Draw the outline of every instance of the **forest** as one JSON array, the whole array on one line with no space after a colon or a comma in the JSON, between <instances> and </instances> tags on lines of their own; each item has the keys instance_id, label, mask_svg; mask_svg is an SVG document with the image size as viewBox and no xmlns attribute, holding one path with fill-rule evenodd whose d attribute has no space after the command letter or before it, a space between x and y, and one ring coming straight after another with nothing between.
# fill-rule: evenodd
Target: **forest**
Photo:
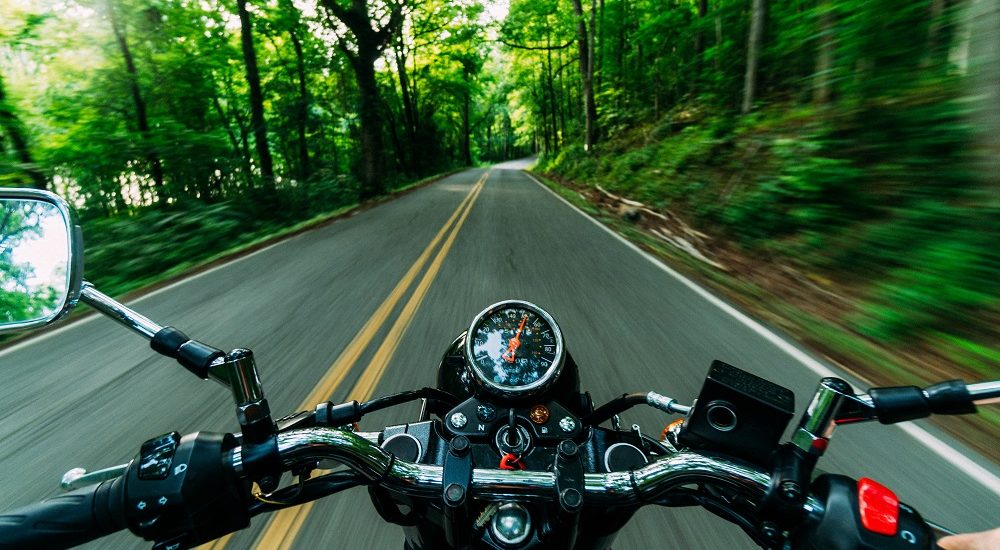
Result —
<instances>
[{"instance_id":1,"label":"forest","mask_svg":"<svg viewBox=\"0 0 1000 550\"><path fill-rule=\"evenodd\" d=\"M459 168L538 154L536 172L656 250L675 240L657 238L632 210L624 218L600 207L610 197L674 220L705 262L692 262L752 302L765 302L789 287L796 291L768 306L840 361L868 361L897 381L916 382L956 374L982 378L1000 373L1000 260L1000 3L996 0L548 0L475 1L407 0L0 0L0 184L57 191L78 208L86 231L88 275L113 294L130 290L165 273L308 218L385 195L413 182Z\"/></svg>"}]
</instances>

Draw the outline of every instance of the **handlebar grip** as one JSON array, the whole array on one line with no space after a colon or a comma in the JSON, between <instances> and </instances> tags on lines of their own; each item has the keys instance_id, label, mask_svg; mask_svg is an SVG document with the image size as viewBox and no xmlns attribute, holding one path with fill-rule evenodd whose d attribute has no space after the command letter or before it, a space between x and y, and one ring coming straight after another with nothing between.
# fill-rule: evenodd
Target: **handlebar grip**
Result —
<instances>
[{"instance_id":1,"label":"handlebar grip","mask_svg":"<svg viewBox=\"0 0 1000 550\"><path fill-rule=\"evenodd\" d=\"M19 509L0 514L0 549L31 548L70 548L126 528L124 509L124 484L120 477L98 484L55 496Z\"/></svg>"}]
</instances>

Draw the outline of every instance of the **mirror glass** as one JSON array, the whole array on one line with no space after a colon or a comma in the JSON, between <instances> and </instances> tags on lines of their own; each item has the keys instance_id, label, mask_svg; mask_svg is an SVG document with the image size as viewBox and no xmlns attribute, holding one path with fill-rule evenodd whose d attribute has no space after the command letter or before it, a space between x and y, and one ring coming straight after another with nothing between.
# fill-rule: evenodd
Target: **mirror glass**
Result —
<instances>
[{"instance_id":1,"label":"mirror glass","mask_svg":"<svg viewBox=\"0 0 1000 550\"><path fill-rule=\"evenodd\" d=\"M70 244L69 225L56 205L39 200L6 198L0 201L0 327L25 324L52 318L61 311L70 287Z\"/></svg>"}]
</instances>

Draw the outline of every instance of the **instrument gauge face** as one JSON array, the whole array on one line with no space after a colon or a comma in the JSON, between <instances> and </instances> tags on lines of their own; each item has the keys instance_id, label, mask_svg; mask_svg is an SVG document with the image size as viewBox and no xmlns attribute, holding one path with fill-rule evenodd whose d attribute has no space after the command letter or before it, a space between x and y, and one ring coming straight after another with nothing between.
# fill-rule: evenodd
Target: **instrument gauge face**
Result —
<instances>
[{"instance_id":1,"label":"instrument gauge face","mask_svg":"<svg viewBox=\"0 0 1000 550\"><path fill-rule=\"evenodd\" d=\"M527 302L510 300L494 304L476 316L468 332L466 340L466 359L476 380L488 391L503 396L515 396L530 395L540 392L555 380L562 368L564 348L561 332L552 317L539 307Z\"/></svg>"}]
</instances>

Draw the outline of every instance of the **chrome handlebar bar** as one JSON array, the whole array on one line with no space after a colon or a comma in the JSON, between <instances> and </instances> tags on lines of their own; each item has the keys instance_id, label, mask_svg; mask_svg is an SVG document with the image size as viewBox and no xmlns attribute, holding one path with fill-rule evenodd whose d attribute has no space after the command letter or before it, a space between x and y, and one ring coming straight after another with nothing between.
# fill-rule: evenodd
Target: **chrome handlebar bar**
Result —
<instances>
[{"instance_id":1,"label":"chrome handlebar bar","mask_svg":"<svg viewBox=\"0 0 1000 550\"><path fill-rule=\"evenodd\" d=\"M588 503L613 505L653 503L676 487L705 481L718 482L741 489L758 498L764 496L770 481L770 475L756 467L736 460L686 451L681 451L655 460L633 471L585 474L585 498ZM356 433L343 429L317 427L313 428L290 430L277 435L278 452L285 467L290 467L306 461L335 460L388 489L415 496L431 497L443 495L443 467L409 462L395 458L377 445L378 433ZM483 499L556 500L556 476L550 471L515 471L474 468L470 494ZM225 460L239 475L243 473L241 449L237 447L227 453ZM818 504L811 501L806 506Z\"/></svg>"}]
</instances>

